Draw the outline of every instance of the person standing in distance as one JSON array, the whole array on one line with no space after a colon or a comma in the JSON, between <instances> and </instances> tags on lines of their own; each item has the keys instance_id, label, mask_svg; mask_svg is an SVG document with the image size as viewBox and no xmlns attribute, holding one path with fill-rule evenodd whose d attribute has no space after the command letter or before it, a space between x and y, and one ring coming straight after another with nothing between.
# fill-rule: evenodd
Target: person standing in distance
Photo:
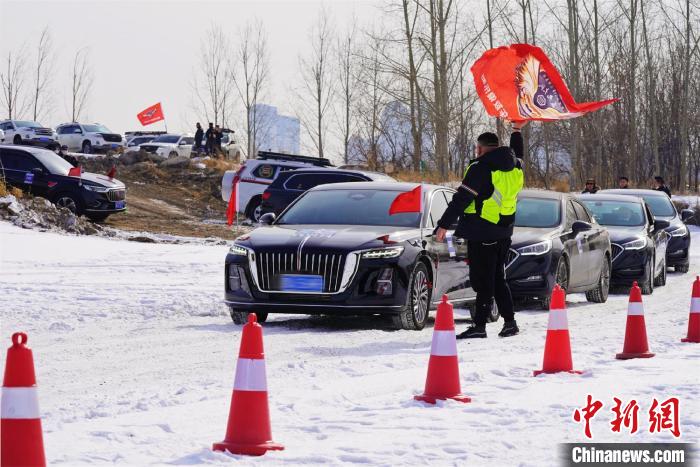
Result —
<instances>
[{"instance_id":1,"label":"person standing in distance","mask_svg":"<svg viewBox=\"0 0 700 467\"><path fill-rule=\"evenodd\" d=\"M512 131L509 147L500 146L497 135L489 132L481 134L477 140L476 157L468 166L461 184L438 223L436 241L444 241L448 230L459 217L455 236L467 239L471 284L476 293L476 313L473 325L457 336L458 339L487 337L485 325L493 306L494 299L505 322L499 336L508 337L520 333L515 319L513 301L505 276L505 260L511 244L518 194L525 183L522 166L523 142L521 130L525 122L512 122Z\"/></svg>"}]
</instances>

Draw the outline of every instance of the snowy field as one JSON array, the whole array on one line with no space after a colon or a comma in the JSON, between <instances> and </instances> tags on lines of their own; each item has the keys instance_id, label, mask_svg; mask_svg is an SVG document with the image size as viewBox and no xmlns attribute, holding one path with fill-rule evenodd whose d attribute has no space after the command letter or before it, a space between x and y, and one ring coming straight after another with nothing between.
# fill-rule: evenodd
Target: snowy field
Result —
<instances>
[{"instance_id":1,"label":"snowy field","mask_svg":"<svg viewBox=\"0 0 700 467\"><path fill-rule=\"evenodd\" d=\"M583 375L558 374L532 378L532 370L540 368L548 314L538 310L523 310L516 316L523 333L507 340L496 337L500 324L488 326L489 339L458 343L462 388L474 401L470 404L447 402L434 407L411 400L423 389L433 328L421 332L391 331L379 318L339 319L275 315L264 326L273 438L287 448L256 459L211 452L211 444L224 438L241 328L233 325L222 302L224 246L146 244L101 238L77 237L23 230L0 222L0 276L2 304L1 347L9 347L11 332L25 330L34 353L48 462L60 465L106 464L147 465L231 464L234 459L243 464L504 465L556 465L558 443L585 441L583 426L572 421L573 409L584 406L589 393L606 405L592 422L593 442L677 441L669 432L649 434L647 411L652 399L680 398L681 441L696 443L700 432L699 344L680 344L680 337L685 337L692 280L700 271L700 230L694 228L691 274L669 273L668 285L644 298L649 339L655 359L616 361L614 355L622 350L627 302L626 295L613 295L605 305L587 304L582 294L568 297L574 365ZM640 429L634 436L610 431L612 397L640 402ZM468 324L460 320L459 331Z\"/></svg>"}]
</instances>

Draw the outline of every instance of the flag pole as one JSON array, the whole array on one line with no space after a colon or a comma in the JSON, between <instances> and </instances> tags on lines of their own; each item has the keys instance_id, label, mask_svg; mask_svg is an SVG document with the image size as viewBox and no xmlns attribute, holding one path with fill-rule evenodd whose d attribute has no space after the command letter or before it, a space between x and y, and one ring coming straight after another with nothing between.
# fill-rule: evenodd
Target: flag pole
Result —
<instances>
[{"instance_id":1,"label":"flag pole","mask_svg":"<svg viewBox=\"0 0 700 467\"><path fill-rule=\"evenodd\" d=\"M423 185L423 163L422 158L419 162L419 171L421 183L420 188L420 200L421 214L420 221L422 224L423 214L423 192L424 194ZM426 245L424 244L423 233L423 226L421 223L420 228L420 241L421 247L425 249Z\"/></svg>"}]
</instances>

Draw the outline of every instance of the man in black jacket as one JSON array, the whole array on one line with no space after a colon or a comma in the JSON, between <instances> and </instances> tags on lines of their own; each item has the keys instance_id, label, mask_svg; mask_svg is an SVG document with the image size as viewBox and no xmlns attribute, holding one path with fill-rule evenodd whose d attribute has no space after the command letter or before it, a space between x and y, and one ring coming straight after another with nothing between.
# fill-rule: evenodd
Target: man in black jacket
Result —
<instances>
[{"instance_id":1,"label":"man in black jacket","mask_svg":"<svg viewBox=\"0 0 700 467\"><path fill-rule=\"evenodd\" d=\"M196 124L196 131L194 137L194 148L196 155L197 153L198 156L201 151L201 147L204 134L203 130L200 123L198 121Z\"/></svg>"},{"instance_id":2,"label":"man in black jacket","mask_svg":"<svg viewBox=\"0 0 700 467\"><path fill-rule=\"evenodd\" d=\"M467 239L471 284L476 293L476 312L474 324L464 332L457 338L487 338L485 327L494 299L505 322L499 336L504 337L512 336L520 332L514 317L513 301L505 276L505 260L510 247L514 223L517 194L523 186L523 175L521 161L523 153L523 140L520 131L524 122L514 122L509 147L499 146L498 137L492 133L483 133L477 140L477 158L470 162L461 185L457 190L438 224L436 239L443 242L449 229L459 217L455 236Z\"/></svg>"},{"instance_id":3,"label":"man in black jacket","mask_svg":"<svg viewBox=\"0 0 700 467\"><path fill-rule=\"evenodd\" d=\"M656 187L654 189L658 191L661 191L667 194L670 199L671 197L671 192L667 185L665 185L664 179L660 176L655 176L654 178Z\"/></svg>"}]
</instances>

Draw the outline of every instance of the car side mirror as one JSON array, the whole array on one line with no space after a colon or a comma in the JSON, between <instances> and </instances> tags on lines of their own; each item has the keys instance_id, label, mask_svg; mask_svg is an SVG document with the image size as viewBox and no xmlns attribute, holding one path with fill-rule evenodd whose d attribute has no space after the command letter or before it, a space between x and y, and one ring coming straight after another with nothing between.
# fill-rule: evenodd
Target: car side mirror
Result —
<instances>
[{"instance_id":1,"label":"car side mirror","mask_svg":"<svg viewBox=\"0 0 700 467\"><path fill-rule=\"evenodd\" d=\"M684 223L689 221L694 218L695 214L695 211L691 209L683 209L681 212L681 218Z\"/></svg>"},{"instance_id":2,"label":"car side mirror","mask_svg":"<svg viewBox=\"0 0 700 467\"><path fill-rule=\"evenodd\" d=\"M573 222L572 227L571 227L574 234L577 234L581 232L588 231L592 229L592 225L589 223L584 221L578 220Z\"/></svg>"},{"instance_id":3,"label":"car side mirror","mask_svg":"<svg viewBox=\"0 0 700 467\"><path fill-rule=\"evenodd\" d=\"M270 212L262 215L259 220L259 223L263 225L270 225L276 220L276 216L275 213Z\"/></svg>"},{"instance_id":4,"label":"car side mirror","mask_svg":"<svg viewBox=\"0 0 700 467\"><path fill-rule=\"evenodd\" d=\"M659 220L655 220L654 225L653 224L654 231L658 231L663 230L669 227L670 226L670 222L666 220L658 219Z\"/></svg>"}]
</instances>

